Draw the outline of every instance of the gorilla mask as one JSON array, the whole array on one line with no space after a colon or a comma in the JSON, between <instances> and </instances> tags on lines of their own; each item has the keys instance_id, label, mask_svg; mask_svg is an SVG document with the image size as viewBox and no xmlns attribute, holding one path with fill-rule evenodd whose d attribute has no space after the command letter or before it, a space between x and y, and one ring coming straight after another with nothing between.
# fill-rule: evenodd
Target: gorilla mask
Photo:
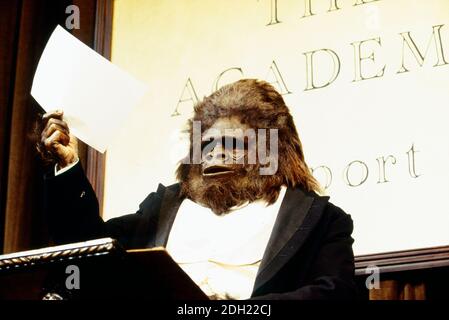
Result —
<instances>
[{"instance_id":1,"label":"gorilla mask","mask_svg":"<svg viewBox=\"0 0 449 320\"><path fill-rule=\"evenodd\" d=\"M266 201L267 205L274 203L278 197L282 185L293 187L299 186L308 191L320 191L319 186L305 163L301 144L291 115L280 94L269 83L251 79L245 79L225 86L204 99L194 107L194 117L189 121L190 137L190 153L181 163L177 170L177 177L181 185L181 195L209 208L217 214L227 213L234 207L258 200ZM195 154L196 150L201 150L200 161L191 161L191 156Z\"/></svg>"}]
</instances>

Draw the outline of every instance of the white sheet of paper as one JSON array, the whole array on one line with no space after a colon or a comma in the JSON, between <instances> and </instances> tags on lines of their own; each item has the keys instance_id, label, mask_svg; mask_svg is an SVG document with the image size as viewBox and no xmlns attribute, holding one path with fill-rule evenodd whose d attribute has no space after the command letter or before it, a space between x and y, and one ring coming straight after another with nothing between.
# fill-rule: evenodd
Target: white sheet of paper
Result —
<instances>
[{"instance_id":1,"label":"white sheet of paper","mask_svg":"<svg viewBox=\"0 0 449 320\"><path fill-rule=\"evenodd\" d=\"M31 94L46 112L57 109L64 111L64 118L67 122L72 133L90 146L103 153L120 126L148 89L145 84L135 79L87 46L61 27L57 26L50 38L41 57L34 77Z\"/></svg>"}]
</instances>

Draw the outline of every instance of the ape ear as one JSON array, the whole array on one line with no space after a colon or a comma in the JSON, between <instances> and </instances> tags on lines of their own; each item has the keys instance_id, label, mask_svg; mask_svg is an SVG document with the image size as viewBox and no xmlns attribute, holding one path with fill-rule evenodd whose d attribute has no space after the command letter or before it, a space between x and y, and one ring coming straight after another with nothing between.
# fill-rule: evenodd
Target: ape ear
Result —
<instances>
[{"instance_id":1,"label":"ape ear","mask_svg":"<svg viewBox=\"0 0 449 320\"><path fill-rule=\"evenodd\" d=\"M189 165L182 161L181 160L176 170L176 177L177 181L182 182L187 180L189 172Z\"/></svg>"},{"instance_id":2,"label":"ape ear","mask_svg":"<svg viewBox=\"0 0 449 320\"><path fill-rule=\"evenodd\" d=\"M286 126L288 122L288 115L284 114L277 117L277 124L278 128L282 128Z\"/></svg>"}]
</instances>

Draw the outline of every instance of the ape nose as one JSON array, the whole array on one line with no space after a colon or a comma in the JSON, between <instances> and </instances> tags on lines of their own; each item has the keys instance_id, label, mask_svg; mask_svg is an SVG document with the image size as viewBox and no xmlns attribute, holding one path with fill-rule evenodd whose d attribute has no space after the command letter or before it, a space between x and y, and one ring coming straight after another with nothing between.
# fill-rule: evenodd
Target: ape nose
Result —
<instances>
[{"instance_id":1,"label":"ape nose","mask_svg":"<svg viewBox=\"0 0 449 320\"><path fill-rule=\"evenodd\" d=\"M216 152L215 155L215 159L220 160L224 160L222 161L226 160L226 154L223 152Z\"/></svg>"}]
</instances>

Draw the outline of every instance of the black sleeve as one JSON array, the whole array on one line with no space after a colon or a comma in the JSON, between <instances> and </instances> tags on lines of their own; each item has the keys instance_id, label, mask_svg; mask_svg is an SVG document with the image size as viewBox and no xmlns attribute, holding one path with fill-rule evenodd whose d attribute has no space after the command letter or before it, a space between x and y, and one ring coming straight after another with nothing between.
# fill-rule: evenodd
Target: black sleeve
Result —
<instances>
[{"instance_id":1,"label":"black sleeve","mask_svg":"<svg viewBox=\"0 0 449 320\"><path fill-rule=\"evenodd\" d=\"M95 193L79 162L74 167L59 175L55 176L53 172L48 173L44 178L44 206L47 217L49 231L53 241L57 244L62 244L83 241L105 237L111 237L117 239L126 248L133 238L142 215L140 210L135 213L112 219L105 223L99 214L99 204ZM150 201L151 195L145 201Z\"/></svg>"},{"instance_id":2,"label":"black sleeve","mask_svg":"<svg viewBox=\"0 0 449 320\"><path fill-rule=\"evenodd\" d=\"M354 258L352 246L354 240L351 236L353 229L353 222L350 216L345 213L339 208L333 207L339 211L335 218L331 223L314 262L312 266L312 275L308 284L294 291L283 293L275 293L257 297L253 297L254 300L325 300L354 299L358 296L354 276Z\"/></svg>"}]
</instances>

